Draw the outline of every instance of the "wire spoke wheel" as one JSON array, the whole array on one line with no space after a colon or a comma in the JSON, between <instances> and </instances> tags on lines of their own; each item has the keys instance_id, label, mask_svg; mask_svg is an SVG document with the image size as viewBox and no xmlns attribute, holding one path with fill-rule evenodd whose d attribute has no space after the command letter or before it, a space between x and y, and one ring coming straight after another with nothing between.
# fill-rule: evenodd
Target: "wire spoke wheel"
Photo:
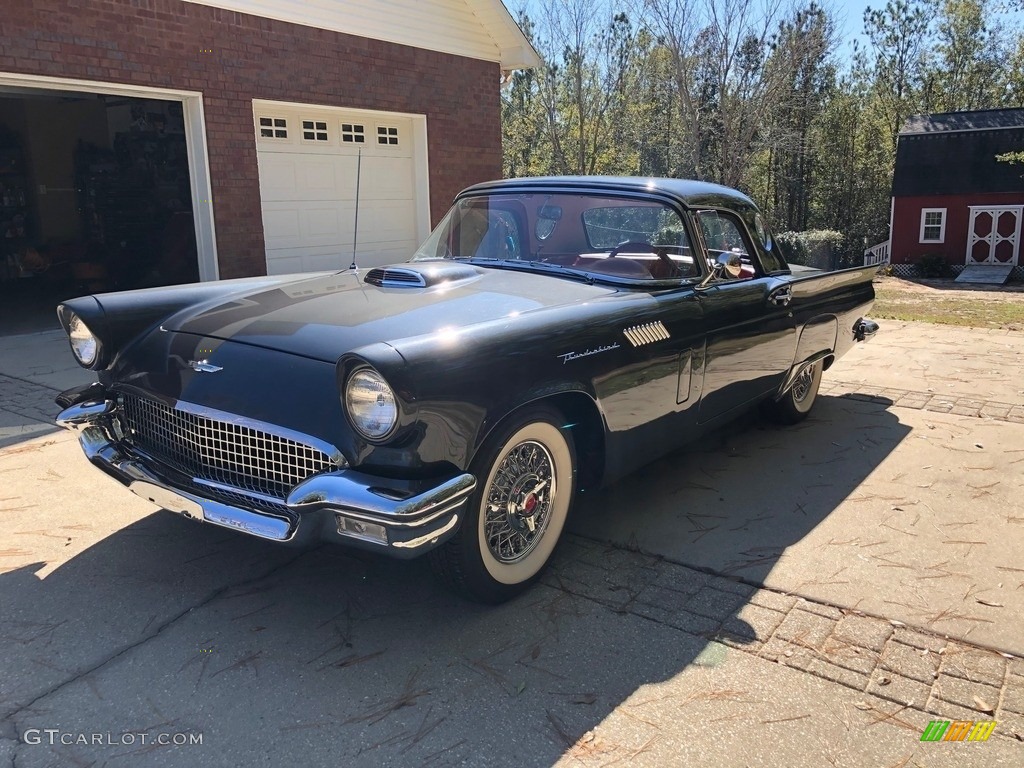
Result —
<instances>
[{"instance_id":1,"label":"wire spoke wheel","mask_svg":"<svg viewBox=\"0 0 1024 768\"><path fill-rule=\"evenodd\" d=\"M820 385L824 364L821 360L803 368L787 391L776 400L765 401L762 405L762 409L767 417L774 421L785 424L794 424L806 418L815 403Z\"/></svg>"},{"instance_id":2,"label":"wire spoke wheel","mask_svg":"<svg viewBox=\"0 0 1024 768\"><path fill-rule=\"evenodd\" d=\"M801 403L806 400L811 391L814 380L814 366L809 366L803 370L794 383L792 389L792 394L794 402Z\"/></svg>"},{"instance_id":3,"label":"wire spoke wheel","mask_svg":"<svg viewBox=\"0 0 1024 768\"><path fill-rule=\"evenodd\" d=\"M527 441L514 446L500 461L494 479L485 493L484 523L484 535L491 553L502 563L516 562L529 554L546 533L552 502L557 493L553 458L545 446L535 441Z\"/></svg>"},{"instance_id":4,"label":"wire spoke wheel","mask_svg":"<svg viewBox=\"0 0 1024 768\"><path fill-rule=\"evenodd\" d=\"M560 538L575 491L576 454L571 436L561 425L565 420L551 407L538 406L525 409L500 426L481 448L469 468L477 480L476 492L467 503L462 523L454 538L431 554L435 571L450 587L474 600L495 603L510 599L536 580L548 562Z\"/></svg>"}]
</instances>

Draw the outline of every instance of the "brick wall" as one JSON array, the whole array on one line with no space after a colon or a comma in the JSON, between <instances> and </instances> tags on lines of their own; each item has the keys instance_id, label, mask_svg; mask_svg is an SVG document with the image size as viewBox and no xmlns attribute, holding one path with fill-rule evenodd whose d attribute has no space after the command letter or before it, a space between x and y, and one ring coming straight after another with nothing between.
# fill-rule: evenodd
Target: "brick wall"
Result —
<instances>
[{"instance_id":1,"label":"brick wall","mask_svg":"<svg viewBox=\"0 0 1024 768\"><path fill-rule=\"evenodd\" d=\"M0 28L0 71L199 91L203 92L221 276L227 278L265 273L265 259L252 109L254 98L334 106L427 114L432 220L436 223L457 191L474 182L501 176L499 65L492 63L341 34L175 0L4 0Z\"/></svg>"}]
</instances>

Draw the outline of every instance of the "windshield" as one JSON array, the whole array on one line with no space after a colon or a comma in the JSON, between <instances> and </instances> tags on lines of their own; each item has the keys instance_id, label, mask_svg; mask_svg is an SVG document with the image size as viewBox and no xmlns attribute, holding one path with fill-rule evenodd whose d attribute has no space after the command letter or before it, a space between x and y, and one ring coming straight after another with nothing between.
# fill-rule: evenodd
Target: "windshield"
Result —
<instances>
[{"instance_id":1,"label":"windshield","mask_svg":"<svg viewBox=\"0 0 1024 768\"><path fill-rule=\"evenodd\" d=\"M414 261L433 259L465 259L483 264L494 263L541 267L566 268L596 276L611 276L642 280L700 277L687 232L677 211L658 201L575 193L533 193L529 194L487 194L459 200L414 255Z\"/></svg>"}]
</instances>

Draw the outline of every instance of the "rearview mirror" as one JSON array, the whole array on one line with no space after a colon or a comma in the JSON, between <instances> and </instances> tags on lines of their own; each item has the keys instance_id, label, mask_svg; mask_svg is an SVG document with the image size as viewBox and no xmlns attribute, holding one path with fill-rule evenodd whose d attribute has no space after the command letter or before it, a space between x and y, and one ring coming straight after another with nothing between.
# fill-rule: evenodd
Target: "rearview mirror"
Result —
<instances>
[{"instance_id":1,"label":"rearview mirror","mask_svg":"<svg viewBox=\"0 0 1024 768\"><path fill-rule=\"evenodd\" d=\"M537 212L538 218L556 222L561 219L563 212L561 206L549 205L546 204L538 207Z\"/></svg>"}]
</instances>

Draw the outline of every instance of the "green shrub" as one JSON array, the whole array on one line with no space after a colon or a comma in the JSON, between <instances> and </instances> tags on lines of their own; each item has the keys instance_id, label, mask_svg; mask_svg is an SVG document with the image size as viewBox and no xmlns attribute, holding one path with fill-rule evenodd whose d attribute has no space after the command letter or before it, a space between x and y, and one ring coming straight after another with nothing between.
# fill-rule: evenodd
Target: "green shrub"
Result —
<instances>
[{"instance_id":1,"label":"green shrub","mask_svg":"<svg viewBox=\"0 0 1024 768\"><path fill-rule=\"evenodd\" d=\"M778 233L775 239L788 263L816 267L822 269L834 268L834 261L842 249L844 241L842 233L832 230L809 230L801 232L790 231Z\"/></svg>"},{"instance_id":2,"label":"green shrub","mask_svg":"<svg viewBox=\"0 0 1024 768\"><path fill-rule=\"evenodd\" d=\"M944 255L940 254L927 254L920 257L917 262L918 267L922 277L929 278L941 278L950 276L950 270Z\"/></svg>"}]
</instances>

